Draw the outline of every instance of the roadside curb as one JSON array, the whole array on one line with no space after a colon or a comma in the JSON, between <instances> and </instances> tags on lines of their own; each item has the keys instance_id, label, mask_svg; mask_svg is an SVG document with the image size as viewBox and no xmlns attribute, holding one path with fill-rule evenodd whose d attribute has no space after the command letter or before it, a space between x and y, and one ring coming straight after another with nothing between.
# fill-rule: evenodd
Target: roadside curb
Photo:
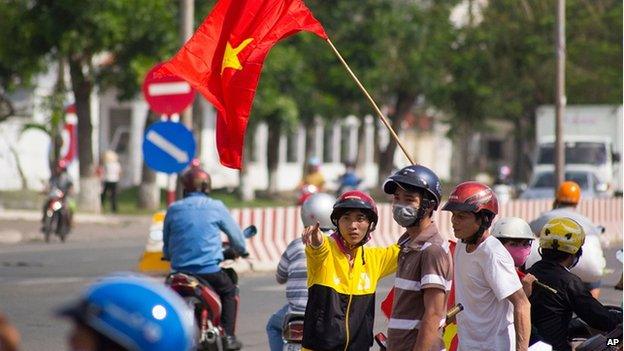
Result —
<instances>
[{"instance_id":1,"label":"roadside curb","mask_svg":"<svg viewBox=\"0 0 624 351\"><path fill-rule=\"evenodd\" d=\"M21 232L17 230L11 229L8 229L4 230L0 230L0 244L15 244L20 242L23 240L23 236Z\"/></svg>"},{"instance_id":2,"label":"roadside curb","mask_svg":"<svg viewBox=\"0 0 624 351\"><path fill-rule=\"evenodd\" d=\"M102 224L119 224L131 220L147 219L151 216L145 215L139 215L135 216L121 215L95 214L77 213L74 216L74 222L77 223ZM41 220L42 215L41 212L25 210L5 210L0 210L0 220L14 220L33 221L37 222Z\"/></svg>"}]
</instances>

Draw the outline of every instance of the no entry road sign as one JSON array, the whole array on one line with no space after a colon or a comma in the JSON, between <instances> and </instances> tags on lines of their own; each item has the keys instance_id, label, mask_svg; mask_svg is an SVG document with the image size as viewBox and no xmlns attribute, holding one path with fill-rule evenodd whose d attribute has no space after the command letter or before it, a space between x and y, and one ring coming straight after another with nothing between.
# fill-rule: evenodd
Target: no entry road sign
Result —
<instances>
[{"instance_id":1,"label":"no entry road sign","mask_svg":"<svg viewBox=\"0 0 624 351\"><path fill-rule=\"evenodd\" d=\"M162 66L161 62L152 68L146 76L142 86L142 92L152 111L162 114L170 115L182 112L186 108L193 102L195 96L195 92L188 82L174 75L166 76L154 73Z\"/></svg>"}]
</instances>

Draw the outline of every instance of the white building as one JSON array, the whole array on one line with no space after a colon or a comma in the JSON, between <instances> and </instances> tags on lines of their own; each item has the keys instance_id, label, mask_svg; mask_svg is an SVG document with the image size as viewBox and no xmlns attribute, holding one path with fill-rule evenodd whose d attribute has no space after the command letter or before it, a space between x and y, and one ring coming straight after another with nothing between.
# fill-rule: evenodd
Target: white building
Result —
<instances>
[{"instance_id":1,"label":"white building","mask_svg":"<svg viewBox=\"0 0 624 351\"><path fill-rule=\"evenodd\" d=\"M22 186L17 168L17 163L11 149L15 150L27 179L27 188L40 190L48 177L47 156L51 143L45 133L38 131L19 132L23 125L29 121L45 122L45 112L40 108L43 97L50 94L55 77L54 72L38 77L35 91L21 102L33 107L25 110L27 117L14 117L0 124L0 190L15 190ZM113 149L119 154L123 167L122 188L140 184L143 157L142 152L143 133L148 109L147 103L141 98L126 102L118 101L113 90L92 97L92 113L94 136L94 156L96 161L104 150ZM367 116L363 119L351 116L326 126L319 118L314 125L315 153L322 161L322 170L328 182L328 188L334 188L338 185L333 181L344 171L343 162L355 159L360 145L360 152L364 153L358 166L358 174L364 178L364 186L375 186L377 179L377 167L373 160L374 148L375 118ZM416 161L434 169L444 180L449 178L452 143L445 137L446 127L431 117L432 122L426 131L417 131L411 125L399 132L401 138ZM198 155L203 166L212 176L213 188L234 187L239 183L239 171L226 168L219 163L215 142L215 113L211 105L198 95L200 107L194 118L200 118L202 129L194 134L199 141ZM305 127L300 125L294 133L281 136L278 142L279 154L277 177L278 190L293 190L300 181L305 160ZM248 164L251 186L255 189L266 189L268 185L267 155L268 131L266 124L260 124L247 140L252 140L252 153ZM395 154L395 166L404 166L408 162L398 148ZM379 136L382 144L389 142L389 133L380 123ZM77 161L70 166L70 173L77 179ZM163 173L158 180L163 187L166 183L166 177ZM358 128L364 128L362 140L358 140Z\"/></svg>"}]
</instances>

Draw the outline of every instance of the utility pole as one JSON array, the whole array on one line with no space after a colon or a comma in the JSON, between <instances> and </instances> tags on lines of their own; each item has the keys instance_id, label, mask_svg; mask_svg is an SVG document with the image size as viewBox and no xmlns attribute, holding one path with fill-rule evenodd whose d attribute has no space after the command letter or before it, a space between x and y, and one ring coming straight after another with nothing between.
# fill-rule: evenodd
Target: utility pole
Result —
<instances>
[{"instance_id":1,"label":"utility pole","mask_svg":"<svg viewBox=\"0 0 624 351\"><path fill-rule=\"evenodd\" d=\"M555 100L556 98L555 142L554 149L555 153L554 157L555 163L555 193L559 186L564 181L565 169L565 152L563 140L563 120L565 113L566 100L565 89L565 68L566 52L565 29L565 0L557 0L556 27L556 77Z\"/></svg>"},{"instance_id":2,"label":"utility pole","mask_svg":"<svg viewBox=\"0 0 624 351\"><path fill-rule=\"evenodd\" d=\"M192 36L194 27L194 0L180 0L180 34L181 44L184 45L188 39ZM193 110L191 104L186 110L182 112L181 117L181 121L185 126L191 130L193 129Z\"/></svg>"}]
</instances>

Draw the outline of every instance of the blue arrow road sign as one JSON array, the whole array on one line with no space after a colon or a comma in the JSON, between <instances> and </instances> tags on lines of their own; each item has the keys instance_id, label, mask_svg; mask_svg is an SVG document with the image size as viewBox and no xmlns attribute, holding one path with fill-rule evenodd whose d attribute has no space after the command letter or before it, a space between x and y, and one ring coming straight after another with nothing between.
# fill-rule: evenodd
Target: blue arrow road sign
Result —
<instances>
[{"instance_id":1,"label":"blue arrow road sign","mask_svg":"<svg viewBox=\"0 0 624 351\"><path fill-rule=\"evenodd\" d=\"M152 124L145 133L142 147L144 160L147 166L156 171L167 173L176 173L186 168L194 156L195 152L195 142L192 134L190 130L180 123L167 121Z\"/></svg>"}]
</instances>

